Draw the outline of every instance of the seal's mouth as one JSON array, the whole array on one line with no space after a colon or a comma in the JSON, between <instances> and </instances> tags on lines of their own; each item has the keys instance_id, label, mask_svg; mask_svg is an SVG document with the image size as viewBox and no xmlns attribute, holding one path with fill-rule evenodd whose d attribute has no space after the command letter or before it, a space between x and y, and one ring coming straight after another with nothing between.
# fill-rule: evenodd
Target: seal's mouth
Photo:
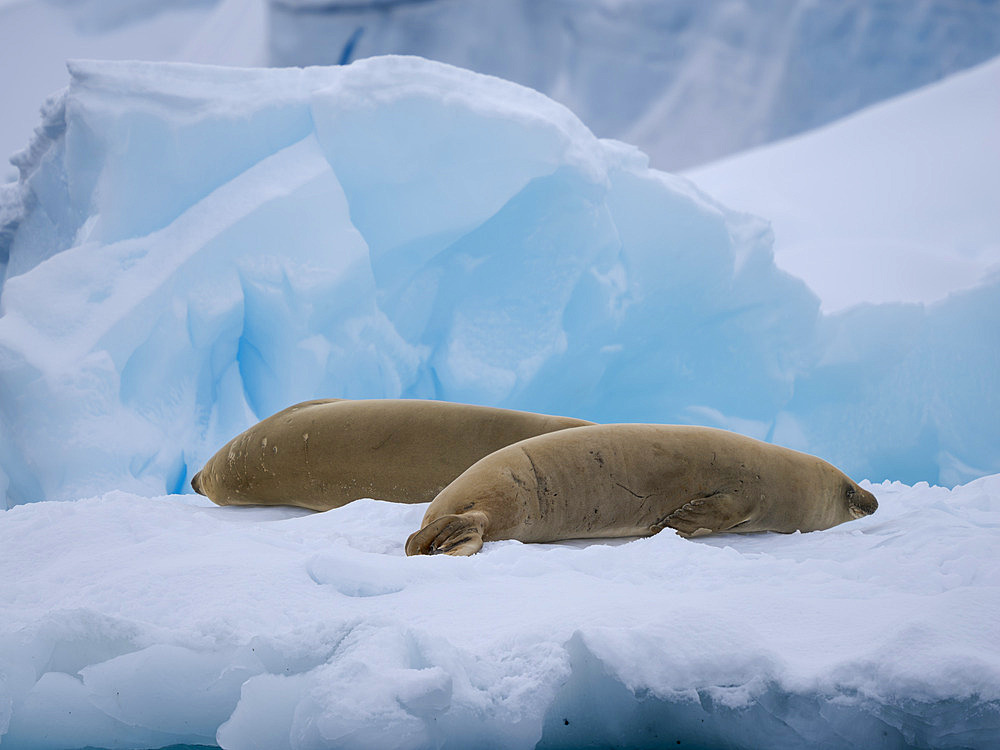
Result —
<instances>
[{"instance_id":1,"label":"seal's mouth","mask_svg":"<svg viewBox=\"0 0 1000 750\"><path fill-rule=\"evenodd\" d=\"M877 500L873 494L862 489L849 501L849 511L855 520L872 514L877 510L878 506Z\"/></svg>"}]
</instances>

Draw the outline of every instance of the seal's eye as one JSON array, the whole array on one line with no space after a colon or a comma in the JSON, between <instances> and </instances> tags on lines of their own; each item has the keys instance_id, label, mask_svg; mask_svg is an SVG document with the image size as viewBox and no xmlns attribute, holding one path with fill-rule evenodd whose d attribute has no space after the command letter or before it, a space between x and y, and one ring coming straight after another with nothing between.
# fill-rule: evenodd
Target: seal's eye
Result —
<instances>
[{"instance_id":1,"label":"seal's eye","mask_svg":"<svg viewBox=\"0 0 1000 750\"><path fill-rule=\"evenodd\" d=\"M853 500L857 495L856 491L852 486L848 486L846 490L846 498L849 500Z\"/></svg>"}]
</instances>

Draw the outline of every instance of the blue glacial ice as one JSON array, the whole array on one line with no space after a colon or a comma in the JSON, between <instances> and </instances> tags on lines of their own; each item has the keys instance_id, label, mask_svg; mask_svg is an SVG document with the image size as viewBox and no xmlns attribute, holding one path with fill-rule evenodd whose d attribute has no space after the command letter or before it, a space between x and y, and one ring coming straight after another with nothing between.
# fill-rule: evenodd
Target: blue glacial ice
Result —
<instances>
[{"instance_id":1,"label":"blue glacial ice","mask_svg":"<svg viewBox=\"0 0 1000 750\"><path fill-rule=\"evenodd\" d=\"M811 290L773 265L768 224L727 210L684 179L649 169L643 154L618 142L596 139L570 111L528 88L421 59L387 57L338 68L247 70L175 64L76 62L68 89L50 100L36 139L17 159L22 178L0 197L0 313L0 477L8 506L36 500L76 498L115 489L151 495L183 491L204 460L234 433L293 402L317 396L438 398L573 415L597 421L682 422L720 426L819 454L857 478L955 483L1000 470L1000 310L997 280L933 305L871 305L824 317Z\"/></svg>"}]
</instances>

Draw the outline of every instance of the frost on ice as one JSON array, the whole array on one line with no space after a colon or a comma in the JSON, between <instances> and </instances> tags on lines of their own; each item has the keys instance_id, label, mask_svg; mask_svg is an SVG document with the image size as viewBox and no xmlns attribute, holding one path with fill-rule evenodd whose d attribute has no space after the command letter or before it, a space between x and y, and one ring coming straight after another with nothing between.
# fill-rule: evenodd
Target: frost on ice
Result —
<instances>
[{"instance_id":1,"label":"frost on ice","mask_svg":"<svg viewBox=\"0 0 1000 750\"><path fill-rule=\"evenodd\" d=\"M2 194L0 321L0 485L6 485L7 504L78 497L116 488L148 495L184 491L191 476L225 440L271 412L313 396L436 398L566 414L593 420L698 423L724 427L821 455L857 478L955 483L1000 469L1000 320L995 282L934 304L869 306L826 317L805 284L774 267L767 224L727 210L680 178L648 169L642 154L617 142L596 139L568 110L520 86L413 58L377 58L344 68L249 70L143 63L74 63L69 90L51 100L35 141L17 157L22 179Z\"/></svg>"}]
</instances>

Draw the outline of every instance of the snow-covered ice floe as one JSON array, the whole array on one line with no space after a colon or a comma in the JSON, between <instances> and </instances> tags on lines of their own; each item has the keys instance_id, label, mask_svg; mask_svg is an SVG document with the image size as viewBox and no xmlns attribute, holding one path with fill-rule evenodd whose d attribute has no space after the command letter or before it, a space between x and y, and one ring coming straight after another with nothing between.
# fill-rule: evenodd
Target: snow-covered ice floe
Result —
<instances>
[{"instance_id":1,"label":"snow-covered ice floe","mask_svg":"<svg viewBox=\"0 0 1000 750\"><path fill-rule=\"evenodd\" d=\"M73 499L117 489L151 496L185 491L190 477L221 444L257 420L298 401L317 396L437 398L572 415L602 422L680 422L722 427L818 454L857 478L956 483L1000 470L1000 279L932 304L868 306L825 317L813 292L774 265L767 223L724 208L683 179L648 169L643 154L620 143L595 138L570 111L528 88L421 59L388 57L327 69L230 69L177 64L76 62L68 89L48 102L36 139L17 157L22 179L0 191L0 420L0 482L8 505L46 499Z\"/></svg>"},{"instance_id":2,"label":"snow-covered ice floe","mask_svg":"<svg viewBox=\"0 0 1000 750\"><path fill-rule=\"evenodd\" d=\"M427 508L363 500L319 515L288 508L219 508L191 495L148 499L118 491L71 503L34 503L0 512L0 742L3 748L158 747L184 742L244 748L698 747L757 748L991 748L1000 746L1000 474L951 489L925 485L865 484L881 501L876 515L812 534L725 535L692 542L666 532L642 540L552 544L489 543L473 558L404 557L403 543Z\"/></svg>"}]
</instances>

